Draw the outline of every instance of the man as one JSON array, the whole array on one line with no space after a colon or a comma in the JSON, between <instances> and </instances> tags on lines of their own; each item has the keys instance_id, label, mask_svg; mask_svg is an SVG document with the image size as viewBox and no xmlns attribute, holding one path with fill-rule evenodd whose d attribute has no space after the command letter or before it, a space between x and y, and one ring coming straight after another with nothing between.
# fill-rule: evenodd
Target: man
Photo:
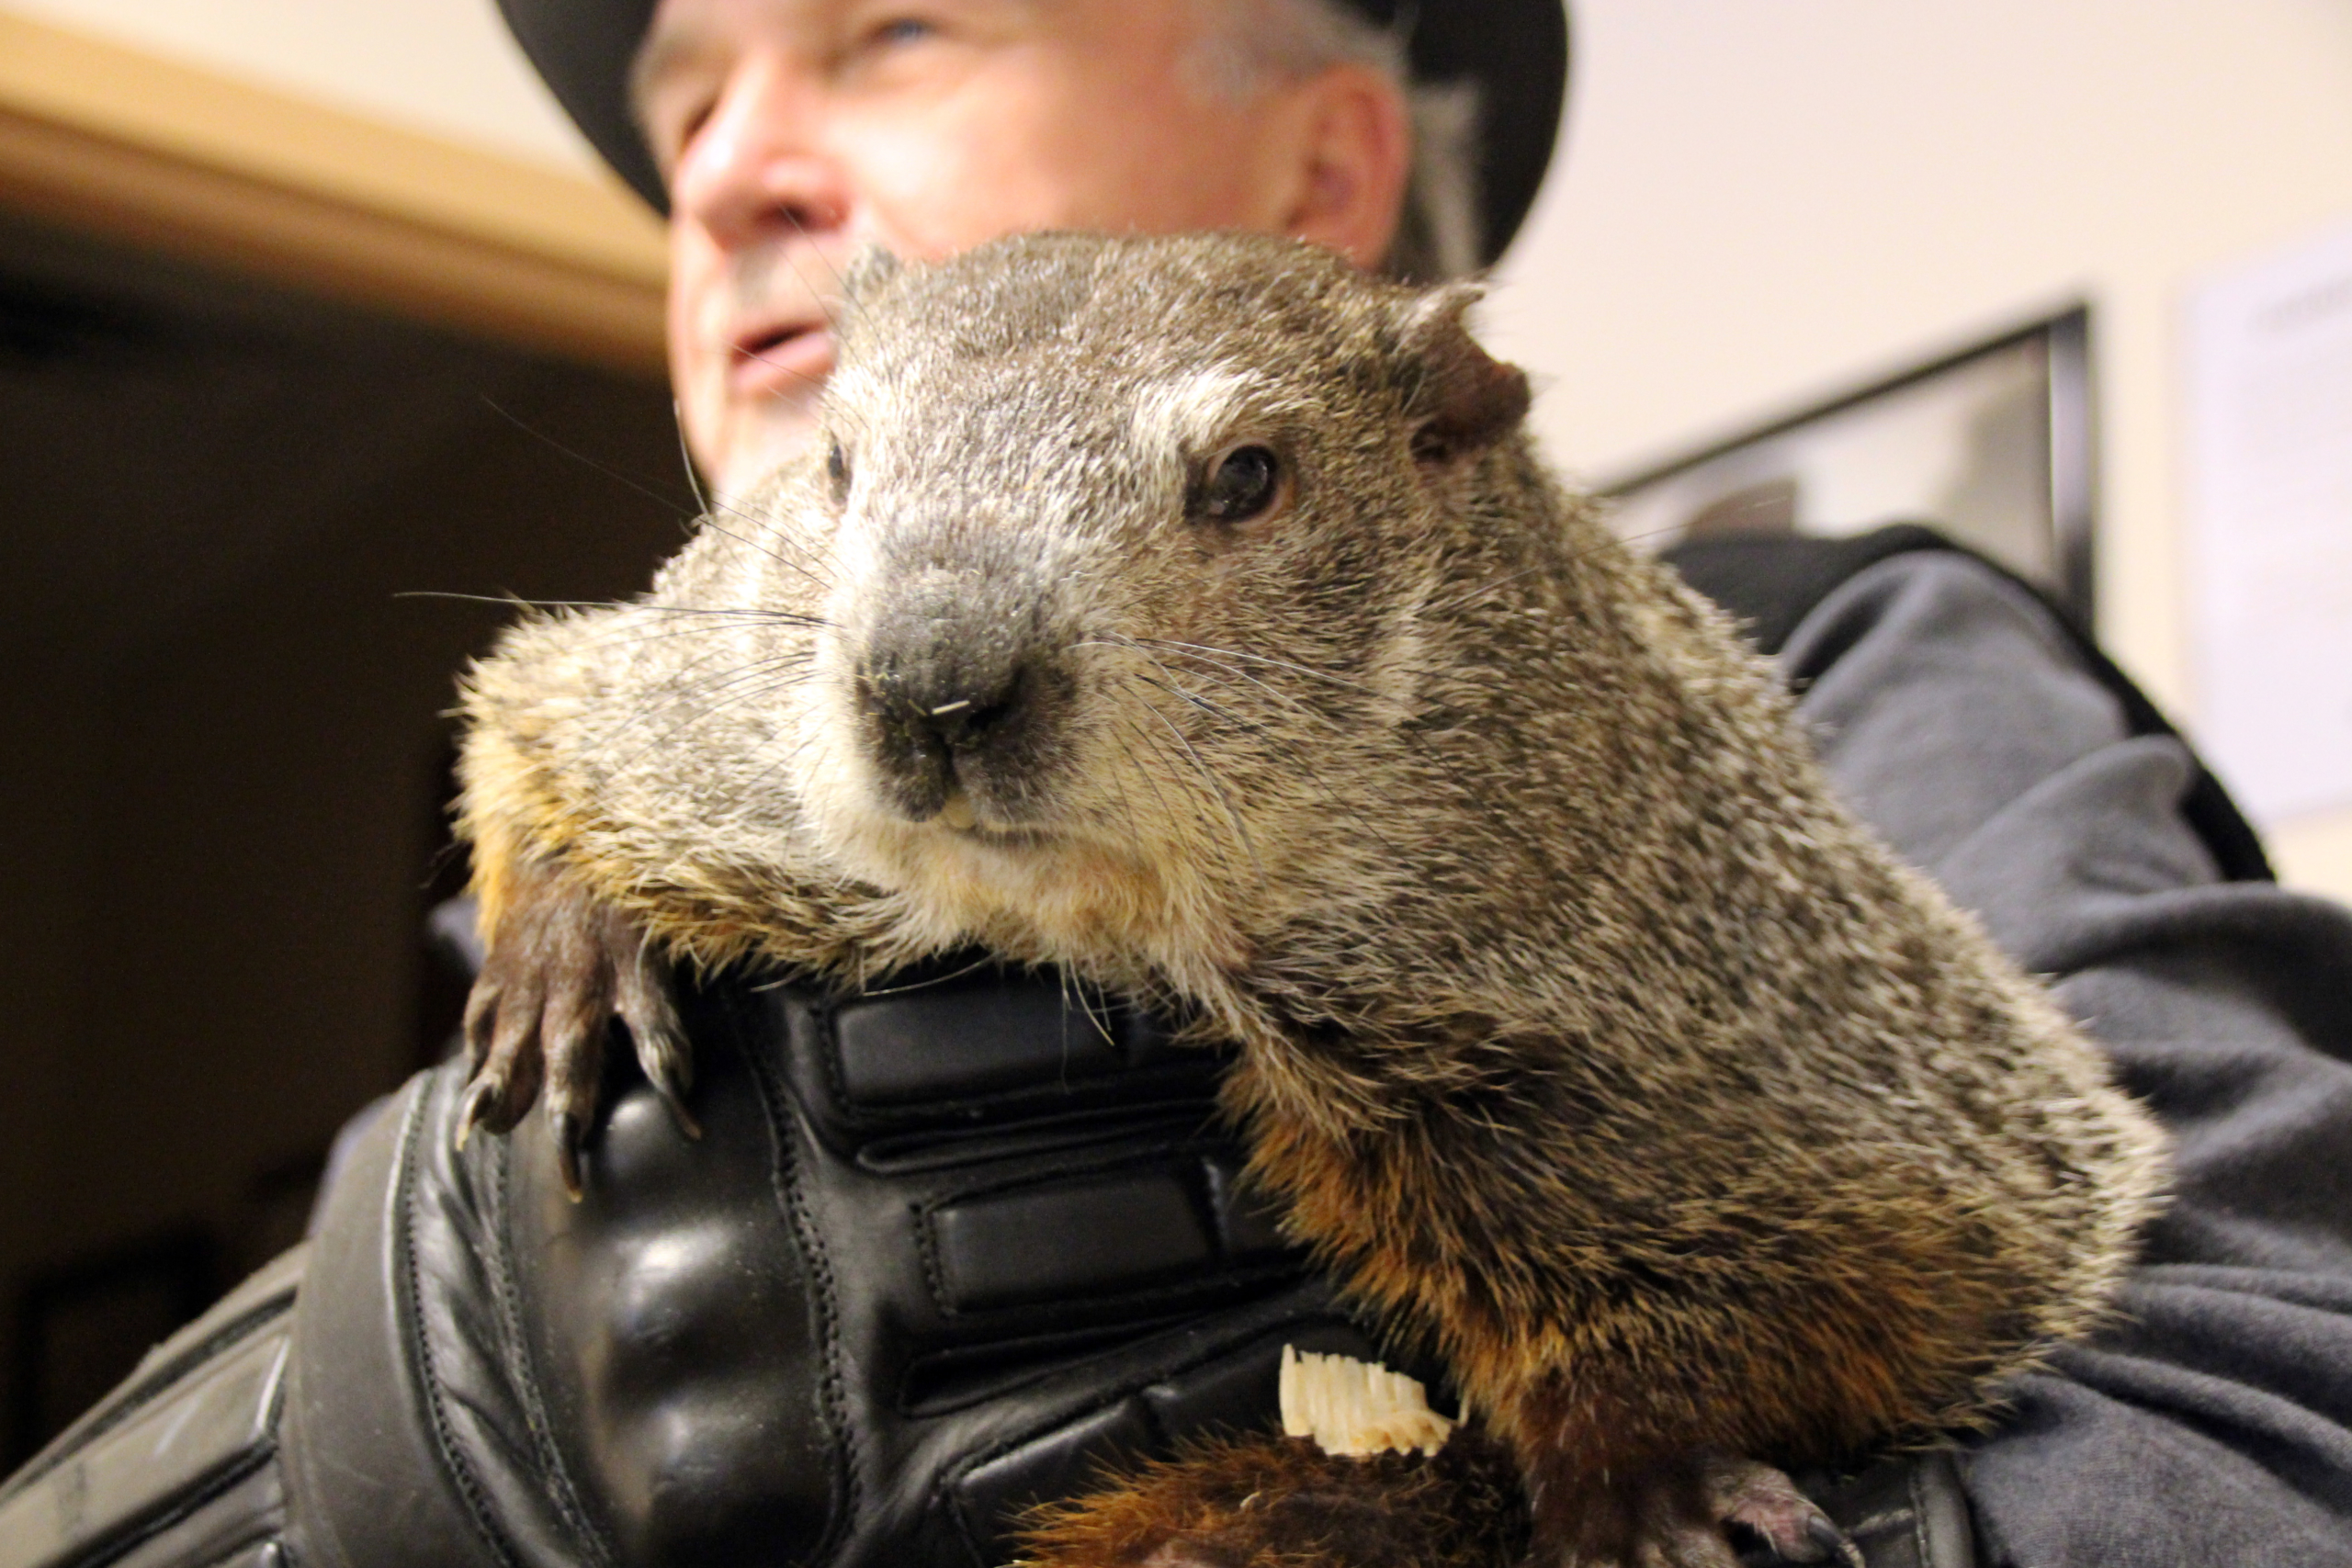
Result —
<instances>
[{"instance_id":1,"label":"man","mask_svg":"<svg viewBox=\"0 0 2352 1568\"><path fill-rule=\"evenodd\" d=\"M691 1000L701 1141L676 1133L645 1086L616 1080L578 1206L563 1198L542 1123L452 1152L458 1070L422 1077L356 1142L311 1247L240 1289L0 1494L0 1560L158 1563L990 1563L1020 1504L1083 1488L1098 1459L1168 1452L1186 1435L1266 1418L1279 1347L1373 1348L1233 1185L1236 1152L1205 1119L1215 1065L1167 1052L1145 1019L1076 1028L1054 987L984 971L911 976L838 1007L780 987L719 982ZM1725 546L1684 560L1695 581L1749 613L1804 696L1840 785L1905 855L1934 872L2095 1031L2178 1137L2177 1196L2109 1331L2019 1382L2007 1421L1946 1457L1817 1479L1871 1564L2352 1563L2352 919L2271 887L2228 803L2139 699L2031 596L1970 559L1897 533L1842 547ZM1535 0L1375 12L1368 0L504 0L518 37L605 156L673 218L673 364L689 445L721 492L735 491L800 441L831 353L822 316L833 267L866 241L930 255L1013 228L1244 226L1299 234L1406 273L1456 272L1509 240L1547 157L1566 57L1558 13Z\"/></svg>"},{"instance_id":2,"label":"man","mask_svg":"<svg viewBox=\"0 0 2352 1568\"><path fill-rule=\"evenodd\" d=\"M1556 7L1526 0L1485 7L1474 25L1425 26L1422 47L1464 83L1412 88L1399 40L1377 19L1333 0L1198 0L1124 7L971 0L907 8L754 0L673 0L591 22L569 13L509 6L509 17L600 146L672 221L671 359L688 444L721 490L740 488L802 437L829 358L824 295L849 254L876 243L910 256L935 256L1009 231L1050 228L1163 231L1228 226L1288 233L1412 276L1459 274L1497 254L1527 207L1549 148L1564 76L1565 39ZM1471 132L1478 97L1512 124L1484 160ZM600 26L610 35L599 58L575 68L571 58Z\"/></svg>"}]
</instances>

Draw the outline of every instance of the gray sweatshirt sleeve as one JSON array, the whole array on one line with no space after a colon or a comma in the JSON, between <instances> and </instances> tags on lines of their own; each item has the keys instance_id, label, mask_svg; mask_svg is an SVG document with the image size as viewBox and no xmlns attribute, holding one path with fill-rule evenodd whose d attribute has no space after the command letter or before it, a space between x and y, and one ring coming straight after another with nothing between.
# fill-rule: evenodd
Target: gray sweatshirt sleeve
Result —
<instances>
[{"instance_id":1,"label":"gray sweatshirt sleeve","mask_svg":"<svg viewBox=\"0 0 2352 1568\"><path fill-rule=\"evenodd\" d=\"M1848 799L1911 860L1933 873L2110 1051L2121 1084L2156 1110L2177 1140L2173 1194L2109 1328L2018 1382L2006 1420L1970 1446L1962 1466L1986 1563L2030 1568L2240 1563L2352 1568L2352 916L2335 904L2257 883L2225 883L2177 808L2197 765L2177 739L2131 735L2115 698L2080 666L2042 605L1968 558L1933 551L1900 556L1862 571L1820 604L1782 649L1783 665L1809 676L1801 707Z\"/></svg>"}]
</instances>

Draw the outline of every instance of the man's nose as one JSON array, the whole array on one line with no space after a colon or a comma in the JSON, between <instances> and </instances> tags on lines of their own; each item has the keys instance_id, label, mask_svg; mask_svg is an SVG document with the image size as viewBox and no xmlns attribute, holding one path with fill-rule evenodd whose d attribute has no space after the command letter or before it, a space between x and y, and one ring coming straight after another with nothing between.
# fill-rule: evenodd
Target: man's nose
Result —
<instances>
[{"instance_id":1,"label":"man's nose","mask_svg":"<svg viewBox=\"0 0 2352 1568\"><path fill-rule=\"evenodd\" d=\"M736 62L706 123L695 133L672 174L673 218L695 222L723 249L739 250L796 232L816 237L844 227L849 219L853 197L842 167L821 145L826 88L775 55L752 54Z\"/></svg>"}]
</instances>

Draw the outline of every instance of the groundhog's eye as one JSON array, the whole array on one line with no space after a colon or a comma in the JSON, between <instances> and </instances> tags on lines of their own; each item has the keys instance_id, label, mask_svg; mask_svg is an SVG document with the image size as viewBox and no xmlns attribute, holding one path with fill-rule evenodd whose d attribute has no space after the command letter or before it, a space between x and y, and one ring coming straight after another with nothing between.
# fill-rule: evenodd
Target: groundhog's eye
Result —
<instances>
[{"instance_id":1,"label":"groundhog's eye","mask_svg":"<svg viewBox=\"0 0 2352 1568\"><path fill-rule=\"evenodd\" d=\"M1265 446L1241 446L1224 455L1210 470L1198 493L1193 510L1202 520L1230 524L1246 521L1268 512L1281 497L1284 478L1279 456Z\"/></svg>"},{"instance_id":2,"label":"groundhog's eye","mask_svg":"<svg viewBox=\"0 0 2352 1568\"><path fill-rule=\"evenodd\" d=\"M849 487L850 472L848 457L839 439L829 441L826 461L826 471L836 501L845 500Z\"/></svg>"}]
</instances>

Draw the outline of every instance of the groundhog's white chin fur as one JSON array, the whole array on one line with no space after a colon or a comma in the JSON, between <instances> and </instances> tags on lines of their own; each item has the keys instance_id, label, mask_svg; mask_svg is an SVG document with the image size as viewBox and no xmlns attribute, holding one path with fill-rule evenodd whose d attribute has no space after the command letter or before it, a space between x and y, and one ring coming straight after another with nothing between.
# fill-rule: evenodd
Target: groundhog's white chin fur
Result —
<instances>
[{"instance_id":1,"label":"groundhog's white chin fur","mask_svg":"<svg viewBox=\"0 0 2352 1568\"><path fill-rule=\"evenodd\" d=\"M1130 972L1140 954L1171 974L1238 967L1247 949L1206 887L1109 843L1037 835L993 839L984 830L962 833L939 823L910 824L876 820L834 851L862 876L903 896L918 919L937 924L925 938L979 942L1037 961L1073 964L1098 975Z\"/></svg>"},{"instance_id":2,"label":"groundhog's white chin fur","mask_svg":"<svg viewBox=\"0 0 2352 1568\"><path fill-rule=\"evenodd\" d=\"M1169 975L1194 975L1237 968L1247 956L1247 944L1235 927L1229 898L1185 856L1151 853L1146 841L1131 833L1123 842L1080 827L1049 824L1010 829L991 825L983 803L979 826L960 831L940 819L911 822L887 803L854 746L822 747L804 783L803 807L823 852L852 875L899 897L925 947L980 942L1023 959L1071 964L1101 976L1130 974L1140 955Z\"/></svg>"}]
</instances>

